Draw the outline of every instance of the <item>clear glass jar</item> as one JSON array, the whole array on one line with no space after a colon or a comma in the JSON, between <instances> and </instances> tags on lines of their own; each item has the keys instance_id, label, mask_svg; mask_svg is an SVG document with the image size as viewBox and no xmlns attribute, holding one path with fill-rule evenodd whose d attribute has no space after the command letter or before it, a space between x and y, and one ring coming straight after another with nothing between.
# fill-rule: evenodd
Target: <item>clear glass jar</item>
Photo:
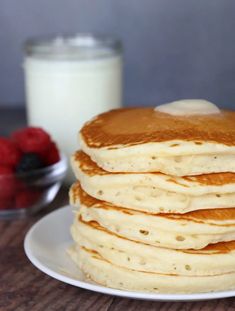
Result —
<instances>
[{"instance_id":1,"label":"clear glass jar","mask_svg":"<svg viewBox=\"0 0 235 311\"><path fill-rule=\"evenodd\" d=\"M34 39L28 40L25 45L25 55L24 64L25 80L26 100L28 123L35 126L41 126L51 134L57 142L64 153L69 157L78 147L78 131L87 120L104 111L120 107L122 104L122 49L120 41L106 36L98 36L90 34L79 34L74 36ZM73 179L73 175L70 170L67 181L71 183Z\"/></svg>"}]
</instances>

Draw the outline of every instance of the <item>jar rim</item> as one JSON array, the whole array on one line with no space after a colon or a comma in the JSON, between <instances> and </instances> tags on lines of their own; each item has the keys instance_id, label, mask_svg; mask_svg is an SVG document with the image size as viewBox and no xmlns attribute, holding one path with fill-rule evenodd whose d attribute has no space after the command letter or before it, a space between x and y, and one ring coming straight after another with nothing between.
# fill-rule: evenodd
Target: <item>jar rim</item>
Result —
<instances>
[{"instance_id":1,"label":"jar rim","mask_svg":"<svg viewBox=\"0 0 235 311\"><path fill-rule=\"evenodd\" d=\"M122 51L122 44L120 40L112 35L97 34L89 33L79 33L71 35L56 35L44 36L32 37L25 41L24 46L24 51L27 56L36 56L40 57L49 56L62 57L71 56L78 57L79 53L82 54L82 58L97 57L95 56L104 57L112 54L120 54Z\"/></svg>"}]
</instances>

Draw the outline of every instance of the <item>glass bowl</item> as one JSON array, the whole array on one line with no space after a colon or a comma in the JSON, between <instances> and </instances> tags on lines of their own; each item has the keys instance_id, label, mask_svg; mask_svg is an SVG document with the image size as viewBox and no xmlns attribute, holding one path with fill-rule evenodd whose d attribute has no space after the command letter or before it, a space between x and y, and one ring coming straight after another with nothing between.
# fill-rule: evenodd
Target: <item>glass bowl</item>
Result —
<instances>
[{"instance_id":1,"label":"glass bowl","mask_svg":"<svg viewBox=\"0 0 235 311\"><path fill-rule=\"evenodd\" d=\"M19 218L34 214L53 201L60 188L67 171L67 161L65 156L62 153L60 161L52 165L29 172L12 175L0 175L0 218Z\"/></svg>"}]
</instances>

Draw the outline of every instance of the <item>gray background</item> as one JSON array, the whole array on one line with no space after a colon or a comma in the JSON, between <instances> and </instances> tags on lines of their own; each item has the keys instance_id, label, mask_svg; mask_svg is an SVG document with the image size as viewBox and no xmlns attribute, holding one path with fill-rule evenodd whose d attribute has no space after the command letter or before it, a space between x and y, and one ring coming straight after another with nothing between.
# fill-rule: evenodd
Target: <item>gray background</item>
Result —
<instances>
[{"instance_id":1,"label":"gray background","mask_svg":"<svg viewBox=\"0 0 235 311\"><path fill-rule=\"evenodd\" d=\"M11 106L24 104L23 72L21 67L22 57L22 42L30 36L55 33L88 32L114 33L122 39L125 47L125 103L129 105L145 104L150 105L181 98L206 98L222 106L235 108L235 1L227 0L92 0L0 0L0 101L1 105Z\"/></svg>"}]
</instances>

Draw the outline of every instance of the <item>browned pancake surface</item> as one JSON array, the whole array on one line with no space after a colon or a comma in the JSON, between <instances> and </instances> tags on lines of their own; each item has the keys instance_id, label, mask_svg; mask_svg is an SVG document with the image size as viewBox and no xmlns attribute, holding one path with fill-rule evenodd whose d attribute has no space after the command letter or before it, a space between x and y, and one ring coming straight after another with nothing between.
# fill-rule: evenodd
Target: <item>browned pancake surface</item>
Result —
<instances>
[{"instance_id":1,"label":"browned pancake surface","mask_svg":"<svg viewBox=\"0 0 235 311\"><path fill-rule=\"evenodd\" d=\"M172 140L177 140L194 141L196 145L205 142L215 142L231 146L235 146L235 112L229 111L223 111L219 114L207 115L181 116L174 116L164 113L155 111L154 108L148 108L125 108L113 110L102 114L86 124L81 130L82 137L88 146L93 148L110 147L114 147L118 145L133 145L154 142L162 142ZM177 146L174 143L172 147Z\"/></svg>"},{"instance_id":2,"label":"browned pancake surface","mask_svg":"<svg viewBox=\"0 0 235 311\"><path fill-rule=\"evenodd\" d=\"M92 161L90 157L80 150L78 151L76 151L74 155L74 161L79 163L79 166L82 171L86 174L90 176L97 175L106 175L111 173L107 172L101 168L94 162Z\"/></svg>"}]
</instances>

